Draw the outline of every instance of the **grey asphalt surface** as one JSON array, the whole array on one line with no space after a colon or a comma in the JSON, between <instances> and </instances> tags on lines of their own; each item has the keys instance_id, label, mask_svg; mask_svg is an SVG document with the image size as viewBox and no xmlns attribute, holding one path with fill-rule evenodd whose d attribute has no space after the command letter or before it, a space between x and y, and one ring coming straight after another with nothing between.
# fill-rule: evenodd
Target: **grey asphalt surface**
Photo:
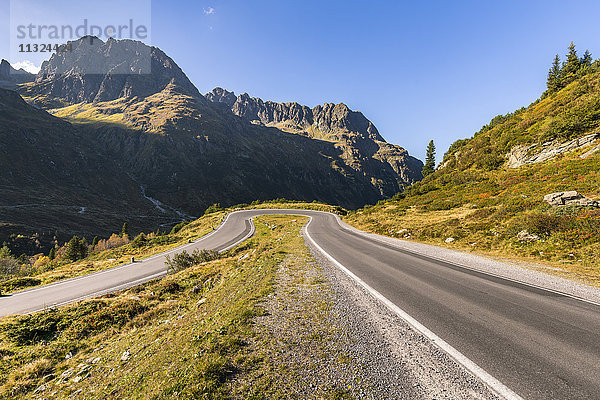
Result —
<instances>
[{"instance_id":1,"label":"grey asphalt surface","mask_svg":"<svg viewBox=\"0 0 600 400\"><path fill-rule=\"evenodd\" d=\"M335 215L305 210L248 210L230 214L224 224L216 231L192 243L170 251L170 253L198 248L221 250L234 246L251 233L250 217L263 214L295 214L313 217L306 230L321 248L365 282L516 393L526 399L600 399L600 306L573 298L430 258L425 254L417 254L345 229ZM165 252L142 261L0 298L0 316L25 313L132 286L165 274Z\"/></svg>"}]
</instances>

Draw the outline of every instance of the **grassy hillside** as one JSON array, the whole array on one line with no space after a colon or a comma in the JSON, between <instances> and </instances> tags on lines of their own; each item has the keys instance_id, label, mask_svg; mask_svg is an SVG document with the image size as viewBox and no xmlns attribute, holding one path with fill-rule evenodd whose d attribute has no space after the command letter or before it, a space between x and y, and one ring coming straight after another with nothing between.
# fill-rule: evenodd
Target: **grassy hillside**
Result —
<instances>
[{"instance_id":1,"label":"grassy hillside","mask_svg":"<svg viewBox=\"0 0 600 400\"><path fill-rule=\"evenodd\" d=\"M460 249L514 257L521 259L547 262L550 272L577 278L600 286L600 210L592 207L567 206L551 207L543 201L544 195L555 192L575 190L592 199L600 198L600 151L584 159L579 157L593 146L560 155L545 162L510 168L506 166L507 155L515 146L532 145L532 152L544 145L549 146L598 131L600 124L600 73L597 61L560 90L546 92L542 98L529 106L507 115L496 117L471 138L458 141L451 146L437 170L422 181L413 185L391 200L349 214L347 221L359 228L390 236L422 241ZM528 241L516 236L523 231L540 238L536 241Z\"/></svg>"},{"instance_id":2,"label":"grassy hillside","mask_svg":"<svg viewBox=\"0 0 600 400\"><path fill-rule=\"evenodd\" d=\"M27 398L37 389L39 396L90 398L226 398L228 379L234 374L261 368L261 355L246 348L244 344L252 334L250 320L262 311L257 302L271 290L276 265L281 262L287 253L300 251L303 243L297 232L305 221L296 219L276 230L277 217L267 220L271 224L258 223L256 237L218 260L201 264L168 277L121 293L87 301L59 309L27 316L4 319L1 323L0 356L0 398Z\"/></svg>"}]
</instances>

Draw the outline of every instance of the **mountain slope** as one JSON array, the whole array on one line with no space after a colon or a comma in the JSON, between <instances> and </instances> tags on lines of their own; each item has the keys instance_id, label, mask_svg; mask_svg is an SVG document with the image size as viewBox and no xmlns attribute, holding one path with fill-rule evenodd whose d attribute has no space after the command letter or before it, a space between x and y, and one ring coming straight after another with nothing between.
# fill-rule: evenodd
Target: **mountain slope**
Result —
<instances>
[{"instance_id":1,"label":"mountain slope","mask_svg":"<svg viewBox=\"0 0 600 400\"><path fill-rule=\"evenodd\" d=\"M596 62L579 77L559 91L549 93L529 106L507 115L496 117L471 138L457 141L449 148L436 172L408 188L393 200L377 206L366 208L348 218L358 226L392 236L403 237L472 250L513 255L557 263L557 273L573 274L589 282L600 282L596 264L600 254L600 212L599 208L574 205L552 206L544 201L544 196L551 193L575 190L592 199L600 198L600 63Z\"/></svg>"},{"instance_id":2,"label":"mountain slope","mask_svg":"<svg viewBox=\"0 0 600 400\"><path fill-rule=\"evenodd\" d=\"M355 208L392 196L404 186L420 178L421 163L399 147L386 143L371 123L359 113L352 112L343 105L325 105L320 113L311 112L311 118L328 137L317 137L265 124L255 124L232 113L229 107L210 101L199 93L175 62L159 49L129 40L103 42L96 38L86 37L72 43L73 52L55 54L44 63L34 82L19 84L18 91L26 101L47 111L68 127L61 138L64 148L62 156L66 163L76 153L85 158L94 155L111 167L104 168L102 161L85 179L109 182L97 190L96 196L77 202L87 210L104 209L100 204L114 204L113 215L131 214L138 226L153 229L147 208L166 215L199 215L214 202L228 205L283 197L296 200L325 202ZM56 229L91 233L97 226L87 220L85 229L69 218L60 218L60 212L56 212ZM32 178L41 196L61 185L46 179ZM25 224L33 228L39 225L35 219L21 216ZM122 203L139 206L144 212L130 212ZM76 137L85 137L85 146L75 149ZM79 194L74 187L64 198L78 199ZM1 164L9 172L13 166L9 162ZM44 155L32 151L32 155L44 160ZM120 178L129 183L117 188ZM13 122L19 123L18 113ZM74 143L68 143L70 134Z\"/></svg>"},{"instance_id":3,"label":"mountain slope","mask_svg":"<svg viewBox=\"0 0 600 400\"><path fill-rule=\"evenodd\" d=\"M174 212L159 212L151 203L140 196L140 188L114 160L108 159L102 146L89 133L26 103L16 92L0 89L0 164L4 170L0 177L0 190L2 197L0 205L1 233L7 234L12 232L27 233L44 232L69 234L84 232L106 234L118 229L121 224L133 215L140 216L141 221L133 224L138 229L174 222L180 219Z\"/></svg>"},{"instance_id":4,"label":"mountain slope","mask_svg":"<svg viewBox=\"0 0 600 400\"><path fill-rule=\"evenodd\" d=\"M336 104L328 103L311 108L295 103L277 103L256 98L252 98L246 93L238 96L221 88L216 88L206 94L206 98L216 103L226 105L236 115L252 123L276 128L283 131L332 142L342 151L342 157L348 165L357 170L363 170L372 175L384 174L385 178L378 182L382 195L389 195L391 189L386 182L395 179L400 187L421 179L422 162L413 157L409 156L407 151L399 146L387 143L372 123L362 113L350 110L344 103Z\"/></svg>"}]
</instances>

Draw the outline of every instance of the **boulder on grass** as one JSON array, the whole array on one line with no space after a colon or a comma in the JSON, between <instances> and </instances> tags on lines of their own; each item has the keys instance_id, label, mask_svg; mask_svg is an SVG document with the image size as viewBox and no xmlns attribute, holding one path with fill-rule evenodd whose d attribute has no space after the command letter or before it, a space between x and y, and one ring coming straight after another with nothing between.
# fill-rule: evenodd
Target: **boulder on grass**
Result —
<instances>
[{"instance_id":1,"label":"boulder on grass","mask_svg":"<svg viewBox=\"0 0 600 400\"><path fill-rule=\"evenodd\" d=\"M564 192L551 193L543 197L545 201L552 206L575 205L582 206L595 207L599 207L598 202L583 196L576 191L568 191Z\"/></svg>"}]
</instances>

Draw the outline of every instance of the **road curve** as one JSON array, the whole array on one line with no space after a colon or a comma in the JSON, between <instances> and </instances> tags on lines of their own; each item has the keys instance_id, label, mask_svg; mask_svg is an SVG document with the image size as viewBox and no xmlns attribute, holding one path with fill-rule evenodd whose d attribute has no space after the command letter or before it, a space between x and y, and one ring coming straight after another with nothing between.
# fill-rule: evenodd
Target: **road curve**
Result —
<instances>
[{"instance_id":1,"label":"road curve","mask_svg":"<svg viewBox=\"0 0 600 400\"><path fill-rule=\"evenodd\" d=\"M245 210L229 214L225 221L218 229L194 242L138 262L28 290L0 298L0 316L26 313L133 286L166 274L164 263L167 254L183 250L204 249L226 250L249 238L253 232L251 217L268 214L292 214L312 217L306 229L307 236L324 252L393 306L401 310L473 363L518 395L528 399L600 399L600 306L571 297L494 276L411 252L345 228L334 214L304 210Z\"/></svg>"}]
</instances>

